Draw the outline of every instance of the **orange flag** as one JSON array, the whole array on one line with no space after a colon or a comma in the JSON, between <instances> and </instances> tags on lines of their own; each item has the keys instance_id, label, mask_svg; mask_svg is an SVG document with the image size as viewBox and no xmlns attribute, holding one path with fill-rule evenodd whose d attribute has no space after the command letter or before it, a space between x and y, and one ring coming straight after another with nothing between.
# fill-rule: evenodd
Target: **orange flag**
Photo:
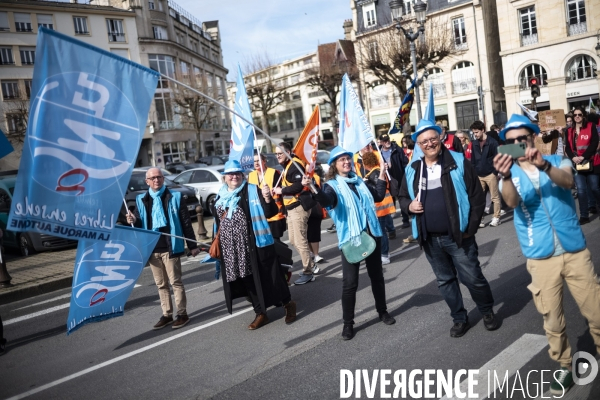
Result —
<instances>
[{"instance_id":1,"label":"orange flag","mask_svg":"<svg viewBox=\"0 0 600 400\"><path fill-rule=\"evenodd\" d=\"M303 160L306 164L306 174L312 177L315 169L320 131L320 114L319 107L317 104L314 110L296 144L292 152L299 158Z\"/></svg>"}]
</instances>

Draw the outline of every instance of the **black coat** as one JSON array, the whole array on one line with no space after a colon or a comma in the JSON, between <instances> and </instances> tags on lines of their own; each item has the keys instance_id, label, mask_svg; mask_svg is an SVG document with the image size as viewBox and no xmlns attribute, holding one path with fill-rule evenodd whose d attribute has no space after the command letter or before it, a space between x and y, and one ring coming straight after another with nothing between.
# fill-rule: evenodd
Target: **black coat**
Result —
<instances>
[{"instance_id":1,"label":"black coat","mask_svg":"<svg viewBox=\"0 0 600 400\"><path fill-rule=\"evenodd\" d=\"M449 172L457 167L456 163L449 150L441 145L442 155L442 172L441 179L448 218L450 230L450 234L459 248L462 244L463 234L460 230L460 220L457 200L453 182ZM464 178L467 194L470 204L470 211L466 234L472 236L476 234L485 208L485 196L483 192L481 184L474 169L469 160L464 158ZM409 210L409 206L412 201L408 191L406 176L402 182L399 196L401 208L417 218L418 242L422 246L423 242L423 238L421 218L421 214L412 214ZM418 187L421 165L421 160L416 160L409 167L415 170L415 178L413 182L413 189L415 194L418 193Z\"/></svg>"},{"instance_id":2,"label":"black coat","mask_svg":"<svg viewBox=\"0 0 600 400\"><path fill-rule=\"evenodd\" d=\"M498 143L495 139L488 137L482 149L479 140L474 140L472 143L472 147L471 162L478 176L485 177L493 173L497 173L493 165L493 159L498 153Z\"/></svg>"},{"instance_id":3,"label":"black coat","mask_svg":"<svg viewBox=\"0 0 600 400\"><path fill-rule=\"evenodd\" d=\"M282 269L273 245L260 248L256 246L256 240L252 226L249 204L248 189L250 185L246 184L240 192L240 200L238 204L242 209L246 217L247 230L250 234L249 241L250 258L252 274L260 303L263 310L271 306L280 306L284 300L290 299L290 292ZM226 281L225 264L221 256L221 274L228 313L232 314L232 300L248 296L246 289L240 278L232 282ZM266 219L272 217L278 213L278 209L274 200L267 204L259 191L259 196ZM217 215L216 208L212 208L213 215ZM216 220L218 230L220 222L218 216Z\"/></svg>"},{"instance_id":4,"label":"black coat","mask_svg":"<svg viewBox=\"0 0 600 400\"><path fill-rule=\"evenodd\" d=\"M408 157L406 155L403 149L393 142L391 144L391 152L388 171L390 175L400 183L404 177L405 169L409 163Z\"/></svg>"}]
</instances>

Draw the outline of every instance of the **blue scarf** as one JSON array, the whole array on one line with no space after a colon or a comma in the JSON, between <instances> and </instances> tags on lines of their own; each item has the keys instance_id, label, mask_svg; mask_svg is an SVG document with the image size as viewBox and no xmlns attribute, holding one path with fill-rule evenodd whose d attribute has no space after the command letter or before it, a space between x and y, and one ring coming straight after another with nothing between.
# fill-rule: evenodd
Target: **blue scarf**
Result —
<instances>
[{"instance_id":1,"label":"blue scarf","mask_svg":"<svg viewBox=\"0 0 600 400\"><path fill-rule=\"evenodd\" d=\"M346 204L348 208L348 224L350 236L350 240L353 246L357 246L361 244L360 237L361 232L366 229L367 221L367 210L372 209L375 214L375 207L373 198L363 181L359 176L351 171L347 178L337 175L335 179L338 185L341 194L346 200ZM360 196L357 197L347 184L354 184Z\"/></svg>"},{"instance_id":2,"label":"blue scarf","mask_svg":"<svg viewBox=\"0 0 600 400\"><path fill-rule=\"evenodd\" d=\"M166 185L164 185L156 192L149 188L149 193L153 201L152 209L151 213L152 219L152 231L159 231L160 228L167 226L167 221L165 216L161 198L166 189Z\"/></svg>"},{"instance_id":3,"label":"blue scarf","mask_svg":"<svg viewBox=\"0 0 600 400\"><path fill-rule=\"evenodd\" d=\"M218 196L219 198L215 204L215 208L219 206L228 211L226 217L227 219L231 219L234 212L237 209L240 198L238 195L241 190L243 189L246 184L246 180L244 180L240 186L233 191L228 191L228 187L225 183L219 191Z\"/></svg>"}]
</instances>

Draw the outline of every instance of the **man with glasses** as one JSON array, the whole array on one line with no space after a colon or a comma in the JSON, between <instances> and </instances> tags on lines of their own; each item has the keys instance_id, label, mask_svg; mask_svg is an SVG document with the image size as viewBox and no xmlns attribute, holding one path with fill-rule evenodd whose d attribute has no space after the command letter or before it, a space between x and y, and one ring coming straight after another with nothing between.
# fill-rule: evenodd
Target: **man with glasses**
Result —
<instances>
[{"instance_id":1,"label":"man with glasses","mask_svg":"<svg viewBox=\"0 0 600 400\"><path fill-rule=\"evenodd\" d=\"M493 311L494 301L489 283L483 275L478 257L478 249L475 237L485 207L485 198L475 170L463 154L448 150L440 140L441 128L432 121L423 118L419 123L413 138L424 154L423 158L414 160L407 168L400 190L401 209L407 209L414 217L412 223L413 238L417 239L434 271L440 291L450 309L453 323L450 333L450 337L462 337L470 327L458 281L466 286L483 317L484 327L488 330L496 330L499 326Z\"/></svg>"},{"instance_id":2,"label":"man with glasses","mask_svg":"<svg viewBox=\"0 0 600 400\"><path fill-rule=\"evenodd\" d=\"M549 344L549 356L560 364L560 372L552 374L554 379L550 388L552 395L562 396L573 385L571 348L566 334L566 327L562 303L563 295L563 279L567 282L569 289L584 317L588 320L589 329L599 353L600 351L600 285L591 260L591 255L586 246L586 241L577 218L575 203L569 190L574 182L571 161L558 155L544 156L533 146L532 135L539 132L539 128L524 116L513 114L500 135L508 144L519 142L527 143L526 155L515 160L510 155L498 154L494 160L495 167L502 176L500 190L507 205L514 209L514 224L523 254L527 259L527 269L533 279L528 288L532 293L535 306L543 316L544 328Z\"/></svg>"},{"instance_id":3,"label":"man with glasses","mask_svg":"<svg viewBox=\"0 0 600 400\"><path fill-rule=\"evenodd\" d=\"M288 155L292 155L291 150L291 146L285 142L281 142L275 153L279 162L284 168L282 182L282 187L277 187L272 190L274 194L283 196L284 205L287 211L287 218L289 237L290 242L296 249L301 256L303 268L303 272L299 279L294 282L297 285L305 284L314 280L313 274L319 270L313 271L314 264L310 254L310 250L307 237L308 221L312 207L317 204L312 198L310 190L302 185L302 181L303 171L300 171L296 166L283 152L282 147ZM294 161L304 169L305 163L297 157L293 156Z\"/></svg>"},{"instance_id":4,"label":"man with glasses","mask_svg":"<svg viewBox=\"0 0 600 400\"><path fill-rule=\"evenodd\" d=\"M181 257L185 251L184 240L173 236L183 236L187 238L186 243L193 257L201 253L197 246L190 216L186 204L182 200L180 192L170 191L164 183L164 178L159 168L150 168L146 173L146 182L149 186L148 192L136 196L136 211L127 214L127 222L146 229L164 233L159 239L148 261L158 290L163 314L158 322L152 329L157 330L173 323L172 329L179 329L186 325L189 321L186 308L187 301L184 286L182 282ZM173 306L169 286L169 282L173 289L177 311L177 318L173 320Z\"/></svg>"}]
</instances>

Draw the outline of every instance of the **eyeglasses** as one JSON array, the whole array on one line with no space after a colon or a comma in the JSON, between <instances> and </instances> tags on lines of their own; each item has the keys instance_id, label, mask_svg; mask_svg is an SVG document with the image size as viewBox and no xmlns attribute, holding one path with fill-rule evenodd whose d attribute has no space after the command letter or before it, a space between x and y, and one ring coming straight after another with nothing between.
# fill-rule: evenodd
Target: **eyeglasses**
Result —
<instances>
[{"instance_id":1,"label":"eyeglasses","mask_svg":"<svg viewBox=\"0 0 600 400\"><path fill-rule=\"evenodd\" d=\"M432 138L430 139L421 141L417 143L422 146L432 145L436 145L441 140L438 138Z\"/></svg>"},{"instance_id":2,"label":"eyeglasses","mask_svg":"<svg viewBox=\"0 0 600 400\"><path fill-rule=\"evenodd\" d=\"M507 144L514 144L515 142L519 142L526 141L529 136L530 135L523 135L515 138L510 139L506 139L505 142Z\"/></svg>"},{"instance_id":3,"label":"eyeglasses","mask_svg":"<svg viewBox=\"0 0 600 400\"><path fill-rule=\"evenodd\" d=\"M279 157L284 155L284 153L276 153L278 152L275 153L276 157Z\"/></svg>"},{"instance_id":4,"label":"eyeglasses","mask_svg":"<svg viewBox=\"0 0 600 400\"><path fill-rule=\"evenodd\" d=\"M337 159L336 162L341 162L343 164L347 162L347 163L351 163L352 161L352 159L348 157L341 157Z\"/></svg>"},{"instance_id":5,"label":"eyeglasses","mask_svg":"<svg viewBox=\"0 0 600 400\"><path fill-rule=\"evenodd\" d=\"M581 117L584 115L581 113L576 113L572 115L574 115L574 117Z\"/></svg>"},{"instance_id":6,"label":"eyeglasses","mask_svg":"<svg viewBox=\"0 0 600 400\"><path fill-rule=\"evenodd\" d=\"M162 176L153 176L151 177L146 177L146 180L153 180L151 181L157 180L161 180L165 178Z\"/></svg>"}]
</instances>

